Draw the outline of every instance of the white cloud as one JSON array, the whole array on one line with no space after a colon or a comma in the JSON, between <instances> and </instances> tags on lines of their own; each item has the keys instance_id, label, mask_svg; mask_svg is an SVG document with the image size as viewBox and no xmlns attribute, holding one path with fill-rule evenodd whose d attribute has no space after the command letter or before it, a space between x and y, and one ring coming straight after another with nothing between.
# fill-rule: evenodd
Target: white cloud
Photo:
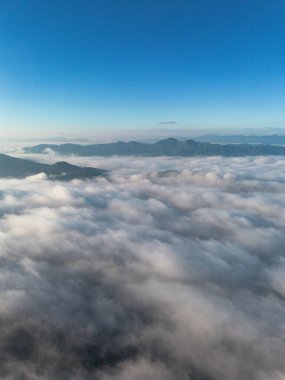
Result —
<instances>
[{"instance_id":1,"label":"white cloud","mask_svg":"<svg viewBox=\"0 0 285 380\"><path fill-rule=\"evenodd\" d=\"M285 372L284 313L284 268L285 182L282 174L285 161L279 158L159 158L88 158L71 157L73 163L111 169L110 179L78 180L65 183L53 182L40 175L21 180L0 179L0 297L1 379L60 379L139 380L147 378L162 380L175 378L197 380L266 380L281 379ZM58 160L55 155L46 155L45 160Z\"/></svg>"}]
</instances>

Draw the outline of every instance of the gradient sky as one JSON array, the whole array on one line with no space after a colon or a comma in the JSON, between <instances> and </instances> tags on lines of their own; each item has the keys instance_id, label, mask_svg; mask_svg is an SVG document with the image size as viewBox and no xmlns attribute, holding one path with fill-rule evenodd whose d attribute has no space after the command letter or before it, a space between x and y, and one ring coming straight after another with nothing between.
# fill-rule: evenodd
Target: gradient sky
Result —
<instances>
[{"instance_id":1,"label":"gradient sky","mask_svg":"<svg viewBox=\"0 0 285 380\"><path fill-rule=\"evenodd\" d=\"M285 0L64 0L0 0L0 119L1 133L27 130L68 132L150 128L194 128L285 127ZM177 124L163 124L172 121Z\"/></svg>"}]
</instances>

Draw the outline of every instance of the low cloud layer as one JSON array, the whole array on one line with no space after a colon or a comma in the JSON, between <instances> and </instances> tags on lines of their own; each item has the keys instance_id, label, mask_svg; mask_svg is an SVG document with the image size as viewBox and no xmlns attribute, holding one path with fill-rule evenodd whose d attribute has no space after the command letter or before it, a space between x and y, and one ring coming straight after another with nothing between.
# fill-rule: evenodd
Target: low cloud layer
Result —
<instances>
[{"instance_id":1,"label":"low cloud layer","mask_svg":"<svg viewBox=\"0 0 285 380\"><path fill-rule=\"evenodd\" d=\"M284 159L271 157L224 159L126 158L92 159L72 157L71 163L92 165L111 170L110 178L64 183L49 182L42 174L22 180L0 179L0 283L0 379L83 380L174 380L285 380L285 250L285 196ZM48 156L41 159L56 161L57 157Z\"/></svg>"}]
</instances>

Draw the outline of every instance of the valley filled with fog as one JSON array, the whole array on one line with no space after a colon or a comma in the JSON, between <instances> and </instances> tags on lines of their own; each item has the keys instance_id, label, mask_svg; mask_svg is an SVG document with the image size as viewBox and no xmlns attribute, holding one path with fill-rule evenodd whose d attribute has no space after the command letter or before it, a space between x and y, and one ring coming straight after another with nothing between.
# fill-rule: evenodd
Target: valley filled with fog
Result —
<instances>
[{"instance_id":1,"label":"valley filled with fog","mask_svg":"<svg viewBox=\"0 0 285 380\"><path fill-rule=\"evenodd\" d=\"M49 163L64 160L76 165L89 166L108 170L108 176L91 180L49 181L44 173L22 179L0 179L0 238L1 284L0 301L1 379L85 380L173 380L283 380L285 368L285 250L285 157L202 158L78 157L59 157L51 151L48 155L15 154L15 156Z\"/></svg>"}]
</instances>

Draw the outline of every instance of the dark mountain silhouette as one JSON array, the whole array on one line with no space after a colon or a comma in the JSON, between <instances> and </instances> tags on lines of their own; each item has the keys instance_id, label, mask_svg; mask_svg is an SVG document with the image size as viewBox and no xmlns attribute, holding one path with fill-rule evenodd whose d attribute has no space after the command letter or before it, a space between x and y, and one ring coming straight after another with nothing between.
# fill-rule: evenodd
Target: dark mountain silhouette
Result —
<instances>
[{"instance_id":1,"label":"dark mountain silhouette","mask_svg":"<svg viewBox=\"0 0 285 380\"><path fill-rule=\"evenodd\" d=\"M58 162L52 165L45 164L28 160L22 159L17 158L2 154L0 154L0 177L22 178L44 172L51 179L67 180L78 179L90 178L106 174L104 170L88 167L81 167L70 164L66 162Z\"/></svg>"},{"instance_id":2,"label":"dark mountain silhouette","mask_svg":"<svg viewBox=\"0 0 285 380\"><path fill-rule=\"evenodd\" d=\"M141 143L135 141L127 142L121 142L102 144L83 145L73 144L63 144L59 145L51 144L43 144L32 147L23 148L26 153L46 153L47 149L51 149L57 153L66 155L71 154L81 156L105 156L120 155L127 156L131 155L150 156L213 156L217 155L230 157L247 156L272 155L285 155L285 147L281 146L258 144L215 144L190 140L180 141L174 138L168 138L151 144Z\"/></svg>"}]
</instances>

